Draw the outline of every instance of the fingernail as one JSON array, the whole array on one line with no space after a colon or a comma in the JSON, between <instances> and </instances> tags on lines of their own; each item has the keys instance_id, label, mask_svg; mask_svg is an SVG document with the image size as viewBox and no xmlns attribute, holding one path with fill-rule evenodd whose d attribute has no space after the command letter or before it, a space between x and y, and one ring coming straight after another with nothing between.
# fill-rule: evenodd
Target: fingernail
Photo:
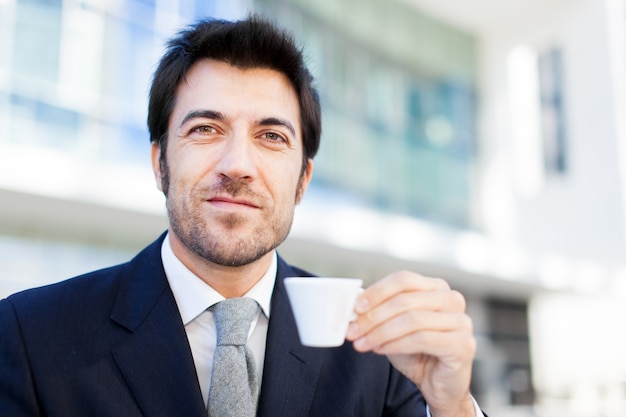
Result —
<instances>
[{"instance_id":1,"label":"fingernail","mask_svg":"<svg viewBox=\"0 0 626 417\"><path fill-rule=\"evenodd\" d=\"M348 328L346 335L346 338L350 339L356 335L358 331L358 325L355 323L351 323Z\"/></svg>"},{"instance_id":2,"label":"fingernail","mask_svg":"<svg viewBox=\"0 0 626 417\"><path fill-rule=\"evenodd\" d=\"M355 305L356 310L360 312L363 312L367 310L369 306L368 300L365 298L358 298Z\"/></svg>"},{"instance_id":3,"label":"fingernail","mask_svg":"<svg viewBox=\"0 0 626 417\"><path fill-rule=\"evenodd\" d=\"M365 350L366 348L367 342L366 337L362 337L357 340L353 342L354 347L358 350Z\"/></svg>"}]
</instances>

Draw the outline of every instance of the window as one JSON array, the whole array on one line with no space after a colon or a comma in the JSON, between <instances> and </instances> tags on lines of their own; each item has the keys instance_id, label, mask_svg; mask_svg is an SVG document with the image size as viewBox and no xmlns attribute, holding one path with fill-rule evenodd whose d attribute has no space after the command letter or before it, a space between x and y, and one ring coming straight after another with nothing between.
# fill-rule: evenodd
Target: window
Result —
<instances>
[{"instance_id":1,"label":"window","mask_svg":"<svg viewBox=\"0 0 626 417\"><path fill-rule=\"evenodd\" d=\"M373 8L378 4L394 19L389 27L366 12L358 15L359 25L341 25L312 11L322 7L309 3L302 7L283 0L256 0L255 7L269 15L278 15L302 39L306 55L311 57L324 114L323 136L312 185L341 191L382 210L410 215L453 226L466 227L471 221L470 210L472 197L476 107L474 72L474 41L472 37L419 15L417 11L388 3L373 3L362 6ZM376 25L378 33L393 34L388 39L398 40L391 45L371 36L371 25ZM464 45L464 54L450 53L450 43ZM451 57L459 59L451 63L445 60ZM416 38L425 44L416 47Z\"/></svg>"},{"instance_id":2,"label":"window","mask_svg":"<svg viewBox=\"0 0 626 417\"><path fill-rule=\"evenodd\" d=\"M502 386L507 389L509 396L509 405L528 405L533 404L535 395L532 380L530 356L530 345L528 321L528 307L526 301L514 301L498 299L493 299L486 302L490 329L489 338L493 344L504 356L504 366L502 370L503 374L499 375Z\"/></svg>"},{"instance_id":3,"label":"window","mask_svg":"<svg viewBox=\"0 0 626 417\"><path fill-rule=\"evenodd\" d=\"M540 53L538 58L540 99L541 125L543 144L545 169L546 175L566 173L567 167L567 152L563 92L563 82L562 51L556 47Z\"/></svg>"}]
</instances>

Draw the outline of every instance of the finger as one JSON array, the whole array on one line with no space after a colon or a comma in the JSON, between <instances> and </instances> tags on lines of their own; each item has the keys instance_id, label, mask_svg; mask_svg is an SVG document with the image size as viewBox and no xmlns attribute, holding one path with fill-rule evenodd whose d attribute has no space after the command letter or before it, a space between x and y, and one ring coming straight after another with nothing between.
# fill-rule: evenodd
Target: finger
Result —
<instances>
[{"instance_id":1,"label":"finger","mask_svg":"<svg viewBox=\"0 0 626 417\"><path fill-rule=\"evenodd\" d=\"M468 335L472 336L472 321L467 315L456 313L426 312L420 311L410 311L394 317L384 323L384 325L376 326L354 340L354 346L356 350L361 351L377 350L385 346L401 340L406 339L403 343L410 349L403 353L426 353L419 350L419 346L411 345L411 341L415 336L425 332L451 333L456 332L462 332Z\"/></svg>"},{"instance_id":2,"label":"finger","mask_svg":"<svg viewBox=\"0 0 626 417\"><path fill-rule=\"evenodd\" d=\"M395 339L373 349L375 353L383 355L411 355L417 353L439 358L444 359L448 362L453 358L463 363L467 358L473 358L475 354L477 342L474 336L462 330L446 332L434 331L427 331L417 332L402 338Z\"/></svg>"},{"instance_id":3,"label":"finger","mask_svg":"<svg viewBox=\"0 0 626 417\"><path fill-rule=\"evenodd\" d=\"M427 312L425 311L456 313L464 313L466 305L465 299L459 292L452 290L439 290L426 292L416 291L399 293L380 304L368 310L364 313L358 315L349 328L347 336L349 340L354 340L362 336L373 328L379 326L395 317L411 312Z\"/></svg>"},{"instance_id":4,"label":"finger","mask_svg":"<svg viewBox=\"0 0 626 417\"><path fill-rule=\"evenodd\" d=\"M356 312L362 313L382 303L395 295L403 292L420 291L450 290L449 285L443 279L426 277L418 274L406 271L399 271L391 274L376 282L368 288L358 297L356 305Z\"/></svg>"}]
</instances>

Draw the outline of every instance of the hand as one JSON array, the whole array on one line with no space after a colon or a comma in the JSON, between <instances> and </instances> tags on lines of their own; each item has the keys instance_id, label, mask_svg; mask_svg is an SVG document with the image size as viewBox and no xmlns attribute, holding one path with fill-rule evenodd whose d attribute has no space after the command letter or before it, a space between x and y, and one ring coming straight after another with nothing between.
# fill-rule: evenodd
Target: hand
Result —
<instances>
[{"instance_id":1,"label":"hand","mask_svg":"<svg viewBox=\"0 0 626 417\"><path fill-rule=\"evenodd\" d=\"M348 329L347 339L354 342L354 349L363 352L370 351L387 356L394 367L414 382L419 388L428 403L433 417L476 415L469 391L473 359L476 351L476 341L473 335L472 321L465 313L465 299L459 292L452 290L444 280L426 277L410 272L403 271L394 273L373 284L358 297L355 309L357 316Z\"/></svg>"}]
</instances>

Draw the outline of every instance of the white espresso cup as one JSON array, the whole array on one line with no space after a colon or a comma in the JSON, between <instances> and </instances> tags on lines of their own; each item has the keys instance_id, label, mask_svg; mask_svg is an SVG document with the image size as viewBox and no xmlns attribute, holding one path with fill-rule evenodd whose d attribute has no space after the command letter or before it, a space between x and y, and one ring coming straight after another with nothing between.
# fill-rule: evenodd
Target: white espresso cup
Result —
<instances>
[{"instance_id":1,"label":"white espresso cup","mask_svg":"<svg viewBox=\"0 0 626 417\"><path fill-rule=\"evenodd\" d=\"M317 347L332 347L341 346L344 342L348 326L354 315L354 309L356 298L362 291L363 280L352 278L310 277L287 277L284 281L287 292L295 319L300 340L304 346Z\"/></svg>"}]
</instances>

